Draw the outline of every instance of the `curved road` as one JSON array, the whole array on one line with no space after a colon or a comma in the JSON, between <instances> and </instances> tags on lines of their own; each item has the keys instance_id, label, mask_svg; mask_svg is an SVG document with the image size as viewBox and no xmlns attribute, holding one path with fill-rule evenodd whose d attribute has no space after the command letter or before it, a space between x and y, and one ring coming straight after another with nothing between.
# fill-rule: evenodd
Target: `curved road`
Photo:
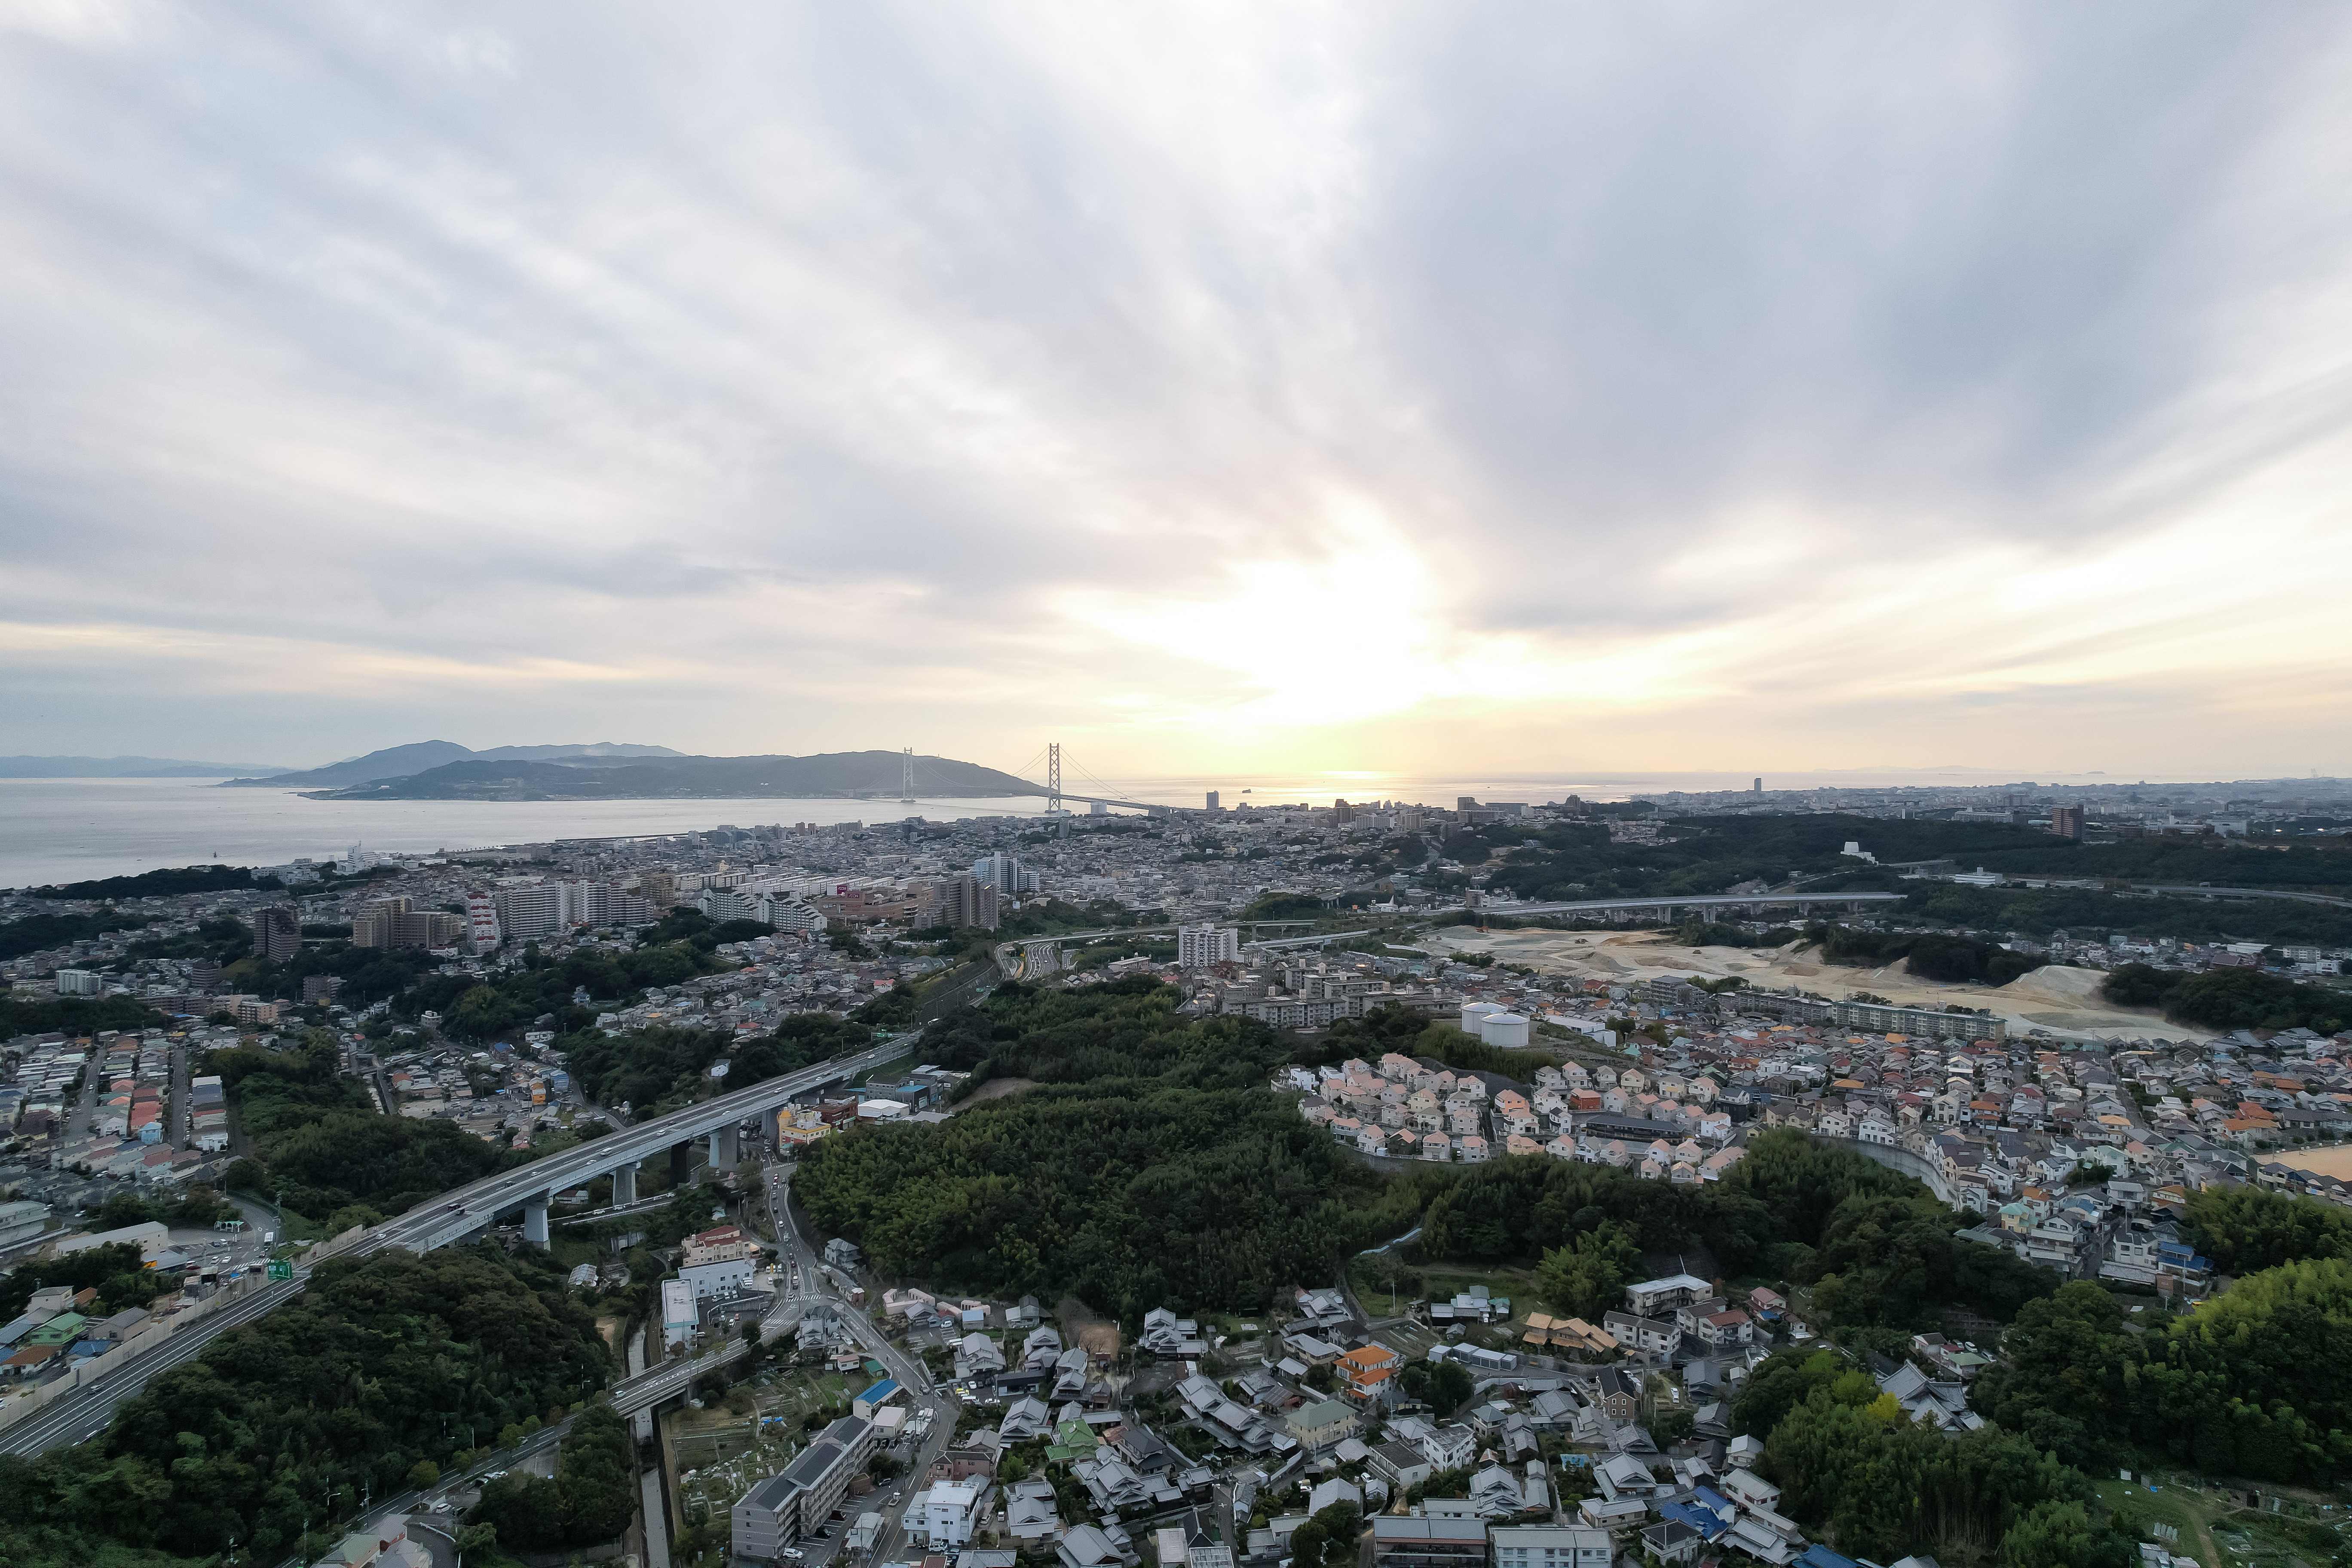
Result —
<instances>
[{"instance_id":1,"label":"curved road","mask_svg":"<svg viewBox=\"0 0 2352 1568\"><path fill-rule=\"evenodd\" d=\"M346 1256L369 1256L396 1247L421 1254L473 1235L528 1202L544 1203L551 1191L572 1186L667 1152L673 1145L725 1130L829 1081L854 1076L905 1054L906 1043L893 1040L855 1056L827 1061L635 1125L467 1185L375 1226L343 1251ZM298 1268L295 1279L275 1283L168 1341L52 1405L0 1430L0 1452L29 1456L89 1438L106 1428L120 1403L138 1394L153 1377L194 1357L218 1333L271 1310L302 1290L310 1270Z\"/></svg>"}]
</instances>

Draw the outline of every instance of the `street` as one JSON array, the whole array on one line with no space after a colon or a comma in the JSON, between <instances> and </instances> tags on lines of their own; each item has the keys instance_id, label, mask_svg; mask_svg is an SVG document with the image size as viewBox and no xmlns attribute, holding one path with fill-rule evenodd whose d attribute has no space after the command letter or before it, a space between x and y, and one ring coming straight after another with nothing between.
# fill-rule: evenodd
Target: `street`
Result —
<instances>
[{"instance_id":1,"label":"street","mask_svg":"<svg viewBox=\"0 0 2352 1568\"><path fill-rule=\"evenodd\" d=\"M308 1271L299 1268L293 1279L272 1283L194 1326L173 1334L164 1345L128 1359L121 1370L108 1373L43 1410L0 1431L0 1452L29 1457L58 1447L81 1442L103 1431L112 1419L118 1404L138 1394L152 1378L195 1357L218 1334L276 1309L305 1288Z\"/></svg>"},{"instance_id":2,"label":"street","mask_svg":"<svg viewBox=\"0 0 2352 1568\"><path fill-rule=\"evenodd\" d=\"M829 1563L845 1547L850 1530L860 1511L881 1512L884 1526L865 1561L887 1563L906 1538L903 1518L906 1504L923 1490L923 1476L953 1440L959 1404L953 1396L937 1389L922 1360L893 1345L862 1309L837 1296L832 1277L793 1222L790 1203L791 1164L778 1163L766 1169L764 1194L770 1237L776 1247L777 1300L768 1321L798 1316L809 1300L820 1297L836 1301L840 1321L861 1345L906 1390L910 1414L928 1408L933 1413L923 1437L911 1439L900 1456L906 1467L891 1484L866 1499L845 1499L841 1510L846 1517L824 1542L803 1542L807 1568Z\"/></svg>"}]
</instances>

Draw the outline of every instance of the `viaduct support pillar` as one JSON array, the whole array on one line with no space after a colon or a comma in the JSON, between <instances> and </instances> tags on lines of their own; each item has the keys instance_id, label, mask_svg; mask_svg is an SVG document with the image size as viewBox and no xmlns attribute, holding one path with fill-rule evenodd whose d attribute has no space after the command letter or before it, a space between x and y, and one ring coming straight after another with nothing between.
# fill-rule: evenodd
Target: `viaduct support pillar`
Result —
<instances>
[{"instance_id":1,"label":"viaduct support pillar","mask_svg":"<svg viewBox=\"0 0 2352 1568\"><path fill-rule=\"evenodd\" d=\"M687 1140L673 1145L670 1151L670 1173L673 1185L686 1183L691 1173L692 1140Z\"/></svg>"},{"instance_id":2,"label":"viaduct support pillar","mask_svg":"<svg viewBox=\"0 0 2352 1568\"><path fill-rule=\"evenodd\" d=\"M615 1170L612 1174L612 1204L616 1206L633 1204L637 1200L636 1184L637 1169L634 1163Z\"/></svg>"},{"instance_id":3,"label":"viaduct support pillar","mask_svg":"<svg viewBox=\"0 0 2352 1568\"><path fill-rule=\"evenodd\" d=\"M716 1171L731 1170L740 1162L738 1130L736 1125L711 1131L709 1140L709 1163Z\"/></svg>"},{"instance_id":4,"label":"viaduct support pillar","mask_svg":"<svg viewBox=\"0 0 2352 1568\"><path fill-rule=\"evenodd\" d=\"M544 1247L550 1244L549 1205L551 1196L545 1192L525 1199L523 1210L524 1221L524 1239L529 1243Z\"/></svg>"}]
</instances>

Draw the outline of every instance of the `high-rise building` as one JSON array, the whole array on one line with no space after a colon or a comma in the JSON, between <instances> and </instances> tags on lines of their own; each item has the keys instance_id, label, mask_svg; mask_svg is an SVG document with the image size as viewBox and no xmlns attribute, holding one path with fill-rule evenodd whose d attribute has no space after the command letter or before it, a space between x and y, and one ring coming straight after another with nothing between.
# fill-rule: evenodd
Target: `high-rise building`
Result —
<instances>
[{"instance_id":1,"label":"high-rise building","mask_svg":"<svg viewBox=\"0 0 2352 1568\"><path fill-rule=\"evenodd\" d=\"M675 874L667 870L647 870L637 873L635 880L637 894L646 899L658 910L667 907L676 900L676 882Z\"/></svg>"},{"instance_id":2,"label":"high-rise building","mask_svg":"<svg viewBox=\"0 0 2352 1568\"><path fill-rule=\"evenodd\" d=\"M274 906L257 910L254 927L253 953L272 962L283 962L299 953L301 943L299 918L296 910L286 906Z\"/></svg>"},{"instance_id":3,"label":"high-rise building","mask_svg":"<svg viewBox=\"0 0 2352 1568\"><path fill-rule=\"evenodd\" d=\"M364 948L391 948L406 944L399 941L398 921L411 912L411 900L404 895L373 900L353 915L352 942L354 946Z\"/></svg>"},{"instance_id":4,"label":"high-rise building","mask_svg":"<svg viewBox=\"0 0 2352 1568\"><path fill-rule=\"evenodd\" d=\"M1343 798L1335 799L1333 810L1335 825L1341 826L1350 825L1355 819L1356 811L1353 805Z\"/></svg>"},{"instance_id":5,"label":"high-rise building","mask_svg":"<svg viewBox=\"0 0 2352 1568\"><path fill-rule=\"evenodd\" d=\"M958 876L945 879L939 887L940 924L951 927L972 927L993 930L999 923L998 888L971 876Z\"/></svg>"},{"instance_id":6,"label":"high-rise building","mask_svg":"<svg viewBox=\"0 0 2352 1568\"><path fill-rule=\"evenodd\" d=\"M1238 931L1233 928L1220 928L1212 923L1179 928L1179 963L1181 968L1203 968L1221 962L1239 961L1241 946Z\"/></svg>"},{"instance_id":7,"label":"high-rise building","mask_svg":"<svg viewBox=\"0 0 2352 1568\"><path fill-rule=\"evenodd\" d=\"M530 879L506 879L492 891L493 908L505 936L510 940L526 940L552 935L567 928L562 885Z\"/></svg>"},{"instance_id":8,"label":"high-rise building","mask_svg":"<svg viewBox=\"0 0 2352 1568\"><path fill-rule=\"evenodd\" d=\"M1221 798L1220 792L1213 790L1206 792L1205 798L1205 809L1212 811L1221 809Z\"/></svg>"},{"instance_id":9,"label":"high-rise building","mask_svg":"<svg viewBox=\"0 0 2352 1568\"><path fill-rule=\"evenodd\" d=\"M658 917L652 901L611 882L583 879L562 884L562 919L565 924L615 928L636 928L654 923Z\"/></svg>"},{"instance_id":10,"label":"high-rise building","mask_svg":"<svg viewBox=\"0 0 2352 1568\"><path fill-rule=\"evenodd\" d=\"M492 896L486 891L473 890L467 895L468 942L473 952L478 954L494 951L504 940Z\"/></svg>"},{"instance_id":11,"label":"high-rise building","mask_svg":"<svg viewBox=\"0 0 2352 1568\"><path fill-rule=\"evenodd\" d=\"M2084 809L2078 805L2070 806L2059 805L2052 808L2052 832L2056 836L2080 840L2084 837Z\"/></svg>"},{"instance_id":12,"label":"high-rise building","mask_svg":"<svg viewBox=\"0 0 2352 1568\"><path fill-rule=\"evenodd\" d=\"M1417 806L1402 808L1397 814L1397 832L1407 834L1420 834L1425 830L1425 814L1423 808Z\"/></svg>"},{"instance_id":13,"label":"high-rise building","mask_svg":"<svg viewBox=\"0 0 2352 1568\"><path fill-rule=\"evenodd\" d=\"M995 851L973 862L971 874L974 879L993 888L1002 893L1017 894L1025 888L1034 889L1038 885L1037 873L1026 869L1018 858L1001 851Z\"/></svg>"},{"instance_id":14,"label":"high-rise building","mask_svg":"<svg viewBox=\"0 0 2352 1568\"><path fill-rule=\"evenodd\" d=\"M1478 803L1475 797L1469 796L1457 797L1457 803L1456 811L1463 813L1467 813L1478 808Z\"/></svg>"},{"instance_id":15,"label":"high-rise building","mask_svg":"<svg viewBox=\"0 0 2352 1568\"><path fill-rule=\"evenodd\" d=\"M352 944L365 948L445 947L454 945L467 935L468 921L445 910L416 910L406 896L374 900L353 917Z\"/></svg>"}]
</instances>

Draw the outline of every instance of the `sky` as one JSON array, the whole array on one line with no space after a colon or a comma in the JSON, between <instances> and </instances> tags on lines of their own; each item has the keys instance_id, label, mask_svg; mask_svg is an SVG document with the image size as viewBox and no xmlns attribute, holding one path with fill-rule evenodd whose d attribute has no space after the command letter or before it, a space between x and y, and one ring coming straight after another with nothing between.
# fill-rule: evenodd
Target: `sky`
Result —
<instances>
[{"instance_id":1,"label":"sky","mask_svg":"<svg viewBox=\"0 0 2352 1568\"><path fill-rule=\"evenodd\" d=\"M0 0L0 752L319 763L397 742L652 742L714 755L902 747L1013 769L1056 739L1097 775L1295 770L1977 768L2228 778L2352 772L2352 13L2327 4L1730 4L640 5Z\"/></svg>"}]
</instances>

